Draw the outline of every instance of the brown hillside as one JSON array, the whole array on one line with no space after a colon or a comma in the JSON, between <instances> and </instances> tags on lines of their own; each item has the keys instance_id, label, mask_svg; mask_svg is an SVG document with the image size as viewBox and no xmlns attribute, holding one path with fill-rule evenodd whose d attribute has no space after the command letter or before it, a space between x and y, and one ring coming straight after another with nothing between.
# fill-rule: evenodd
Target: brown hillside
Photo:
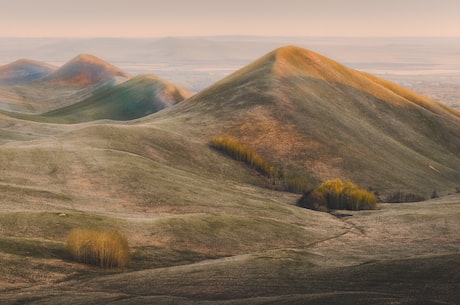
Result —
<instances>
[{"instance_id":1,"label":"brown hillside","mask_svg":"<svg viewBox=\"0 0 460 305\"><path fill-rule=\"evenodd\" d=\"M315 177L320 180L339 178L352 181L363 187L371 187L385 193L403 189L427 195L434 189L450 192L460 183L460 113L452 109L389 82L349 68L316 53L296 47L283 47L268 54L185 102L159 115L170 116L186 121L194 132L197 128L208 141L218 135L226 134L240 139L242 143L252 148L269 160L296 173Z\"/></svg>"},{"instance_id":2,"label":"brown hillside","mask_svg":"<svg viewBox=\"0 0 460 305\"><path fill-rule=\"evenodd\" d=\"M0 86L7 86L16 85L29 82L46 76L50 74L57 69L57 67L46 63L25 59L21 59L6 65L0 66Z\"/></svg>"},{"instance_id":3,"label":"brown hillside","mask_svg":"<svg viewBox=\"0 0 460 305\"><path fill-rule=\"evenodd\" d=\"M106 90L129 79L130 75L116 67L92 55L79 55L63 66L50 74L30 82L23 83L13 86L0 88L0 110L37 114L46 112L74 104L91 97L95 94Z\"/></svg>"},{"instance_id":4,"label":"brown hillside","mask_svg":"<svg viewBox=\"0 0 460 305\"><path fill-rule=\"evenodd\" d=\"M59 69L47 77L45 80L63 84L78 86L86 86L95 84L99 82L115 77L129 78L130 74L92 55L82 54L74 58Z\"/></svg>"}]
</instances>

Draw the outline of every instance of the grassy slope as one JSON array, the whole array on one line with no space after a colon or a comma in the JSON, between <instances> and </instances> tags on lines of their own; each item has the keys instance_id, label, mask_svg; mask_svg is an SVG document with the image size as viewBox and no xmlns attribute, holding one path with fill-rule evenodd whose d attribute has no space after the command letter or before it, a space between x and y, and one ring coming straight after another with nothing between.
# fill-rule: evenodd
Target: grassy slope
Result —
<instances>
[{"instance_id":1,"label":"grassy slope","mask_svg":"<svg viewBox=\"0 0 460 305\"><path fill-rule=\"evenodd\" d=\"M75 123L102 119L125 120L130 120L148 115L175 104L189 97L191 94L182 89L175 86L162 79L152 75L144 75L135 77L124 83L94 95L82 101L63 108L58 109L40 116L43 120L47 121L63 123Z\"/></svg>"},{"instance_id":2,"label":"grassy slope","mask_svg":"<svg viewBox=\"0 0 460 305\"><path fill-rule=\"evenodd\" d=\"M293 171L304 172L320 180L335 178L349 179L363 187L372 187L384 194L403 189L427 196L435 189L443 193L453 192L460 179L460 135L460 113L395 85L360 72L349 69L331 60L309 51L293 47L286 47L273 52L193 97L183 104L161 113L152 119L158 121L174 120L188 124L193 133L199 132L208 139L220 134L232 135L273 162L282 163ZM203 128L204 124L214 127L210 129Z\"/></svg>"},{"instance_id":3,"label":"grassy slope","mask_svg":"<svg viewBox=\"0 0 460 305\"><path fill-rule=\"evenodd\" d=\"M457 239L460 198L456 196L417 204L385 205L380 211L364 212L353 212L353 217L340 221L346 231L316 242L308 230L303 234L310 239L292 246L280 244L270 249L241 249L242 241L254 242L262 238L246 237L243 223L230 221L236 225L237 231L227 229L228 224L222 216L203 215L177 216L172 218L115 220L107 217L71 212L64 216L53 213L2 215L2 222L10 221L1 229L17 236L23 234L29 220L33 224L28 231L36 239L11 237L1 238L3 279L16 279L16 286L31 287L23 290L3 290L0 301L10 302L14 301L53 304L99 304L107 302L125 304L225 304L304 304L309 301L318 304L387 304L392 302L402 304L455 304L458 299L460 261L458 243L453 242ZM56 234L55 225L64 228L61 234L71 227L82 223L120 228L133 236L135 244L144 238L141 247L137 247L131 267L120 272L107 272L68 263L61 243L46 239L37 239L44 235L42 221L51 225L48 234ZM244 254L218 259L219 254L194 252L194 240L201 239L197 245L211 249L223 240L228 240L219 251L235 246L230 252L240 248ZM175 235L188 243L186 250L169 246L162 248L161 234L167 234L172 229L191 235ZM329 216L325 214L312 212L311 225L324 228ZM44 270L48 272L52 284L35 289L30 285L45 282L38 274ZM248 223L252 228L270 231L280 229L269 225L257 226L263 219ZM24 257L29 259L27 273L16 266ZM232 241L232 234L238 234L238 242ZM24 220L23 224L17 224L13 217ZM207 232L217 230L216 238ZM74 273L65 275L71 267Z\"/></svg>"},{"instance_id":4,"label":"grassy slope","mask_svg":"<svg viewBox=\"0 0 460 305\"><path fill-rule=\"evenodd\" d=\"M297 196L256 187L262 182L257 173L209 148L208 141L216 134L232 132L267 154L269 143L279 157L284 157L296 167L299 151L313 152L317 148L317 158L334 156L314 136L323 131L325 140L329 129L306 125L302 94L291 99L284 96L297 82L278 77L265 79L260 76L275 74L273 53L195 97L150 117L124 124L100 122L71 125L52 125L8 118L3 130L24 135L35 130L29 139L11 133L8 143L0 145L0 233L0 280L0 302L14 302L94 304L118 301L122 303L168 303L191 304L204 301L238 304L303 303L314 300L319 303L382 304L399 301L404 304L415 304L421 298L431 303L437 300L453 305L459 281L448 281L458 273L458 218L460 200L458 196L420 204L384 205L380 211L354 212L351 218L339 219L328 214L301 209L293 206ZM63 250L66 233L73 227L116 228L126 234L133 248L133 263L126 269L112 272L71 263ZM322 79L316 89L326 86L318 95L326 94L340 106L340 99L333 99L337 86ZM346 113L348 103L338 111L323 103L311 105L327 111ZM438 110L430 101L431 112L445 118L444 109ZM391 107L381 101L390 116L399 99ZM341 123L350 128L359 122L345 120ZM428 117L426 107L416 106L416 110ZM409 276L401 276L401 265L406 266ZM409 146L395 141L399 137L387 135L399 146ZM298 78L302 85L306 78L302 76Z\"/></svg>"},{"instance_id":5,"label":"grassy slope","mask_svg":"<svg viewBox=\"0 0 460 305\"><path fill-rule=\"evenodd\" d=\"M0 66L0 86L7 86L16 85L29 82L46 76L50 74L57 69L57 67L43 62L34 61L32 60L22 59L6 65Z\"/></svg>"},{"instance_id":6,"label":"grassy slope","mask_svg":"<svg viewBox=\"0 0 460 305\"><path fill-rule=\"evenodd\" d=\"M112 65L94 56L82 54L76 57L58 69L46 76L30 82L9 87L2 88L0 91L0 109L22 113L41 113L70 105L90 97L97 93L110 88L117 84L130 78L131 75ZM18 113L15 117L22 117Z\"/></svg>"}]
</instances>

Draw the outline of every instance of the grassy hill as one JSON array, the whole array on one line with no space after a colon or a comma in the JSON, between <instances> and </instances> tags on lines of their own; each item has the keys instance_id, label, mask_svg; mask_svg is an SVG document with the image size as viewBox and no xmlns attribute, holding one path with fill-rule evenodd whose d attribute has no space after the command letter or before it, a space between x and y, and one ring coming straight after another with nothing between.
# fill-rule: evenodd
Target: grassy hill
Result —
<instances>
[{"instance_id":1,"label":"grassy hill","mask_svg":"<svg viewBox=\"0 0 460 305\"><path fill-rule=\"evenodd\" d=\"M40 116L43 120L52 122L75 123L101 119L124 120L130 120L148 115L175 104L191 96L188 92L154 75L141 75L133 78L119 85L96 94L80 102L44 114Z\"/></svg>"},{"instance_id":2,"label":"grassy hill","mask_svg":"<svg viewBox=\"0 0 460 305\"><path fill-rule=\"evenodd\" d=\"M146 117L128 122L98 121L75 124L56 124L31 121L0 115L0 178L0 303L93 304L109 303L120 304L302 304L309 302L324 304L416 304L455 303L458 298L459 250L458 240L460 201L458 194L420 203L382 204L377 210L361 212L339 212L335 215L295 207L299 195L266 189L266 178L247 166L212 149L208 141L219 135L230 135L286 170L316 181L329 177L349 179L363 187L372 186L383 192L404 188L416 192L431 192L436 185L438 193L454 191L458 183L459 116L457 112L372 76L348 69L313 52L293 47L274 51L197 95ZM126 235L132 249L132 262L124 269L104 270L72 262L65 250L66 235L74 228L116 229ZM123 99L113 91L110 99L100 99L102 109ZM93 107L82 103L64 115L71 115ZM131 81L150 86L152 79L140 77Z\"/></svg>"},{"instance_id":3,"label":"grassy hill","mask_svg":"<svg viewBox=\"0 0 460 305\"><path fill-rule=\"evenodd\" d=\"M47 76L57 69L57 67L46 63L30 60L25 59L21 59L6 65L0 66L0 86L8 86L21 84L29 82Z\"/></svg>"},{"instance_id":4,"label":"grassy hill","mask_svg":"<svg viewBox=\"0 0 460 305\"><path fill-rule=\"evenodd\" d=\"M44 81L75 86L84 86L93 85L101 81L116 77L131 78L130 74L90 54L80 54L58 69L42 80Z\"/></svg>"},{"instance_id":5,"label":"grassy hill","mask_svg":"<svg viewBox=\"0 0 460 305\"><path fill-rule=\"evenodd\" d=\"M191 98L186 102L161 113L151 119L187 122L190 131L200 134L209 140L218 135L228 135L240 140L243 144L255 150L269 161L305 177L320 180L339 178L352 181L365 188L370 187L383 193L389 193L401 189L416 193L429 194L435 189L444 193L453 192L460 179L460 132L460 113L384 80L345 67L316 53L295 47L285 47L272 52ZM204 123L214 128L202 128Z\"/></svg>"},{"instance_id":6,"label":"grassy hill","mask_svg":"<svg viewBox=\"0 0 460 305\"><path fill-rule=\"evenodd\" d=\"M86 99L98 93L110 88L127 80L131 77L128 73L94 56L85 54L81 54L46 76L29 82L6 87L0 89L0 109L7 111L12 111L18 113L34 114L43 113L70 105Z\"/></svg>"}]
</instances>

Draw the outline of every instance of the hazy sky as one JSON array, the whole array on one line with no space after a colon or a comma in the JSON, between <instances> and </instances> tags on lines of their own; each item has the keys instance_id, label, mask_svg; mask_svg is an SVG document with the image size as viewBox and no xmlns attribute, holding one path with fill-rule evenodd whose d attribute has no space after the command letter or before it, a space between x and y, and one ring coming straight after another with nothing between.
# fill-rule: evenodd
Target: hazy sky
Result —
<instances>
[{"instance_id":1,"label":"hazy sky","mask_svg":"<svg viewBox=\"0 0 460 305\"><path fill-rule=\"evenodd\" d=\"M231 0L227 1L211 0L22 0L0 0L0 37L151 37L174 36L239 35L316 36L460 36L460 0L271 0Z\"/></svg>"}]
</instances>

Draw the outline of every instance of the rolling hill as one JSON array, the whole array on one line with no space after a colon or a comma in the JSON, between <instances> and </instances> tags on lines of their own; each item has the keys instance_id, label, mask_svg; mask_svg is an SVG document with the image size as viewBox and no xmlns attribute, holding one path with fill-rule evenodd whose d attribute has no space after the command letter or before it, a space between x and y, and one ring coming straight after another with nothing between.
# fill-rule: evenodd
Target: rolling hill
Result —
<instances>
[{"instance_id":1,"label":"rolling hill","mask_svg":"<svg viewBox=\"0 0 460 305\"><path fill-rule=\"evenodd\" d=\"M14 62L0 67L0 86L8 86L17 85L29 82L47 76L57 69L57 67L46 63L25 59L21 59Z\"/></svg>"},{"instance_id":2,"label":"rolling hill","mask_svg":"<svg viewBox=\"0 0 460 305\"><path fill-rule=\"evenodd\" d=\"M75 86L84 86L93 85L98 83L115 77L130 78L130 74L92 55L86 54L80 54L45 78L43 81Z\"/></svg>"},{"instance_id":3,"label":"rolling hill","mask_svg":"<svg viewBox=\"0 0 460 305\"><path fill-rule=\"evenodd\" d=\"M46 76L31 82L0 88L0 109L22 113L29 113L34 114L46 112L67 106L78 102L88 98L95 94L106 90L129 79L131 75L112 65L94 56L85 54L80 54L61 67Z\"/></svg>"},{"instance_id":4,"label":"rolling hill","mask_svg":"<svg viewBox=\"0 0 460 305\"><path fill-rule=\"evenodd\" d=\"M82 101L63 108L52 111L39 116L43 120L53 122L76 123L101 119L124 120L131 120L148 115L175 104L191 96L190 93L154 75L139 75L121 84L96 94Z\"/></svg>"},{"instance_id":5,"label":"rolling hill","mask_svg":"<svg viewBox=\"0 0 460 305\"><path fill-rule=\"evenodd\" d=\"M460 112L438 103L384 80L365 73L347 68L334 61L313 52L296 47L284 47L270 53L189 99L184 103L158 114L162 118L187 122L190 131L194 133L198 131L208 140L220 135L229 135L255 150L269 161L307 178L322 180L336 178L353 181L363 187L369 187L384 194L402 190L429 195L435 189L444 193L453 192L460 181ZM214 128L202 128L203 122Z\"/></svg>"},{"instance_id":6,"label":"rolling hill","mask_svg":"<svg viewBox=\"0 0 460 305\"><path fill-rule=\"evenodd\" d=\"M266 179L250 168L212 149L208 142L219 134L232 136L284 169L314 182L331 177L349 179L363 187L371 186L384 194L403 188L416 193L431 192L434 186L440 195L454 191L459 181L460 113L385 81L345 67L316 53L295 47L286 47L274 51L189 99L137 120L121 122L99 120L77 124L59 124L43 123L0 115L0 135L8 139L0 143L0 259L0 302L11 303L82 304L303 304L308 303L331 304L454 304L458 298L458 277L460 266L458 235L460 198L457 194L420 203L383 204L375 211L347 212L341 216L298 208L295 204L300 195L263 188ZM126 235L132 248L132 262L124 269L109 271L72 262L65 250L66 235L72 228L100 228L120 231ZM111 89L109 97L62 109L61 117L70 120L79 111L85 115L118 105L131 84L152 86L152 76L140 76Z\"/></svg>"}]
</instances>

